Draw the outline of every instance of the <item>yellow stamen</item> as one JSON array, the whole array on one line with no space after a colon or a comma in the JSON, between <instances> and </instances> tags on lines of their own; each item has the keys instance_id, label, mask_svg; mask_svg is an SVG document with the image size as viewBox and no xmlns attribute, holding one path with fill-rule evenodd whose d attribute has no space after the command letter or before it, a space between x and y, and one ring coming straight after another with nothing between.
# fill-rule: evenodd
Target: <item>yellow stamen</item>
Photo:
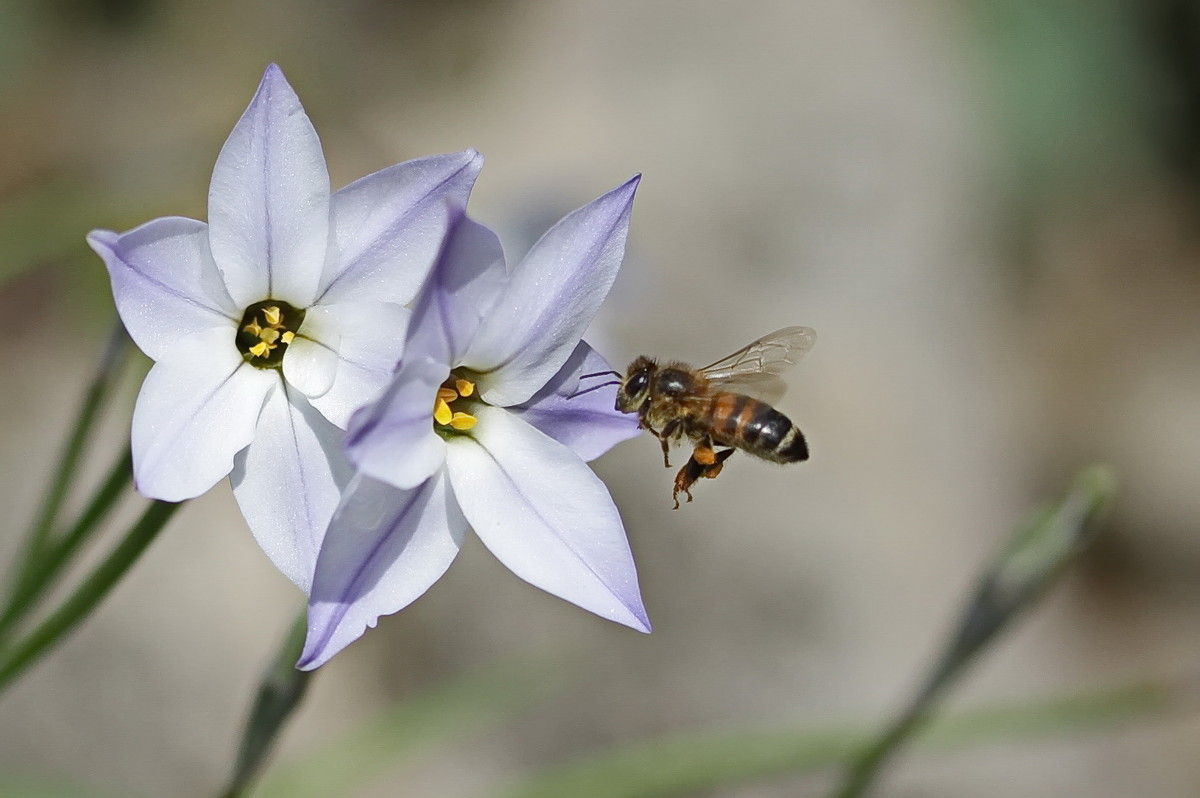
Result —
<instances>
[{"instance_id":1,"label":"yellow stamen","mask_svg":"<svg viewBox=\"0 0 1200 798\"><path fill-rule=\"evenodd\" d=\"M263 309L263 315L269 325L274 327L279 325L282 319L281 310L278 306L271 306Z\"/></svg>"},{"instance_id":2,"label":"yellow stamen","mask_svg":"<svg viewBox=\"0 0 1200 798\"><path fill-rule=\"evenodd\" d=\"M248 352L257 357L265 357L270 350L270 347L264 342L260 341L249 348Z\"/></svg>"},{"instance_id":3,"label":"yellow stamen","mask_svg":"<svg viewBox=\"0 0 1200 798\"><path fill-rule=\"evenodd\" d=\"M259 335L260 340L270 345L276 344L281 334L275 329L264 329Z\"/></svg>"},{"instance_id":4,"label":"yellow stamen","mask_svg":"<svg viewBox=\"0 0 1200 798\"><path fill-rule=\"evenodd\" d=\"M263 329L258 323L256 319L242 329L251 334L257 338L261 333Z\"/></svg>"},{"instance_id":5,"label":"yellow stamen","mask_svg":"<svg viewBox=\"0 0 1200 798\"><path fill-rule=\"evenodd\" d=\"M295 333L289 330L289 331L284 332L280 339L283 344L291 344L295 337Z\"/></svg>"},{"instance_id":6,"label":"yellow stamen","mask_svg":"<svg viewBox=\"0 0 1200 798\"><path fill-rule=\"evenodd\" d=\"M445 400L439 397L435 402L434 414L434 418L436 422L442 425L446 425L451 424L454 414L449 407Z\"/></svg>"},{"instance_id":7,"label":"yellow stamen","mask_svg":"<svg viewBox=\"0 0 1200 798\"><path fill-rule=\"evenodd\" d=\"M468 430L473 428L477 423L477 418L466 413L459 412L455 412L449 423L451 427L457 430Z\"/></svg>"},{"instance_id":8,"label":"yellow stamen","mask_svg":"<svg viewBox=\"0 0 1200 798\"><path fill-rule=\"evenodd\" d=\"M471 396L474 392L475 388L475 384L469 380L461 379L456 379L455 386L460 395L466 397Z\"/></svg>"},{"instance_id":9,"label":"yellow stamen","mask_svg":"<svg viewBox=\"0 0 1200 798\"><path fill-rule=\"evenodd\" d=\"M439 387L437 394L437 398L446 402L450 402L460 397L459 394L453 389L446 387Z\"/></svg>"}]
</instances>

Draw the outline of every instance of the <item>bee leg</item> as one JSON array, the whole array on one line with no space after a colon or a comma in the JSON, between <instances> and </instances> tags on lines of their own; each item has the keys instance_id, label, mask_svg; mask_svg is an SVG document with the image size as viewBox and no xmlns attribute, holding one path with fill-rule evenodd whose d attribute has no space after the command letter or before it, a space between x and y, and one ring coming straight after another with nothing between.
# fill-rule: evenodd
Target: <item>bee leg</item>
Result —
<instances>
[{"instance_id":1,"label":"bee leg","mask_svg":"<svg viewBox=\"0 0 1200 798\"><path fill-rule=\"evenodd\" d=\"M721 472L724 462L737 450L730 448L717 452L709 446L704 447L697 447L693 454L693 459L705 467L699 477L714 479Z\"/></svg>"},{"instance_id":2,"label":"bee leg","mask_svg":"<svg viewBox=\"0 0 1200 798\"><path fill-rule=\"evenodd\" d=\"M675 502L673 509L679 509L680 505L678 496L681 492L685 494L689 503L693 500L690 488L703 474L706 466L696 461L693 455L680 470L675 478L672 496Z\"/></svg>"},{"instance_id":3,"label":"bee leg","mask_svg":"<svg viewBox=\"0 0 1200 798\"><path fill-rule=\"evenodd\" d=\"M656 434L662 447L664 462L664 467L670 468L669 455L669 440L677 434L682 425L682 421L677 419L666 424L661 432Z\"/></svg>"},{"instance_id":4,"label":"bee leg","mask_svg":"<svg viewBox=\"0 0 1200 798\"><path fill-rule=\"evenodd\" d=\"M710 444L702 444L694 449L693 453L685 465L677 474L674 485L673 496L675 503L675 510L679 508L678 496L681 492L685 494L689 503L693 500L690 489L699 478L715 478L722 471L724 462L732 455L735 449L731 448L720 451L714 450Z\"/></svg>"}]
</instances>

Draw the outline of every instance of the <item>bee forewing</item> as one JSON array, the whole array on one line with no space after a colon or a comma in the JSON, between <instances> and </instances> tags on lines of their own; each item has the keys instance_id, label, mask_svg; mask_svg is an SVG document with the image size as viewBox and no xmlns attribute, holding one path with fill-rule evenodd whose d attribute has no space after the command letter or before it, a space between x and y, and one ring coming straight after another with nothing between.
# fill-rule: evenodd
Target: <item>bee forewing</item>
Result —
<instances>
[{"instance_id":1,"label":"bee forewing","mask_svg":"<svg viewBox=\"0 0 1200 798\"><path fill-rule=\"evenodd\" d=\"M752 375L779 375L804 357L815 346L816 334L813 329L801 326L794 326L780 329L760 338L732 354L705 367L700 370L709 380L718 382L733 381Z\"/></svg>"}]
</instances>

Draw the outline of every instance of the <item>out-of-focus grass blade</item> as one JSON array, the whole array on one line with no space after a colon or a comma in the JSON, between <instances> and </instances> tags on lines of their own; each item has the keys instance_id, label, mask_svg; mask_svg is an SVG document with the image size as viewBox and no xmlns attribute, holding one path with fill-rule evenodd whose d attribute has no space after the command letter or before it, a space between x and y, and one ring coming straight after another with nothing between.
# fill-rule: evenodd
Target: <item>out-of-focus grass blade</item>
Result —
<instances>
[{"instance_id":1,"label":"out-of-focus grass blade","mask_svg":"<svg viewBox=\"0 0 1200 798\"><path fill-rule=\"evenodd\" d=\"M281 764L267 775L250 794L255 798L326 798L330 796L350 796L423 751L471 733L531 705L555 685L555 680L548 670L523 664L519 666L498 667L422 694L404 699L393 709L368 722L327 748L306 754L302 761Z\"/></svg>"},{"instance_id":2,"label":"out-of-focus grass blade","mask_svg":"<svg viewBox=\"0 0 1200 798\"><path fill-rule=\"evenodd\" d=\"M876 737L869 728L834 728L817 730L752 732L682 736L638 743L542 771L499 794L506 798L681 798L706 790L783 776L800 776L834 768ZM1009 704L965 711L934 721L914 745L924 750L939 751L1093 731L1161 713L1178 706L1179 686L1167 683L1141 683L1017 705Z\"/></svg>"},{"instance_id":3,"label":"out-of-focus grass blade","mask_svg":"<svg viewBox=\"0 0 1200 798\"><path fill-rule=\"evenodd\" d=\"M1043 593L1067 564L1085 548L1095 530L1091 522L1112 499L1112 477L1106 469L1095 467L1082 471L1063 501L1022 528L982 577L958 627L910 709L882 735L852 728L676 737L622 748L545 771L502 794L506 798L666 798L751 780L783 775L796 775L841 764L857 753L856 767L846 789L863 789L889 754L925 719L930 702L992 638ZM1088 729L1170 707L1171 686L1139 685L1089 695L967 712L933 725L924 739L926 746L944 748L1002 740L1013 740Z\"/></svg>"},{"instance_id":4,"label":"out-of-focus grass blade","mask_svg":"<svg viewBox=\"0 0 1200 798\"><path fill-rule=\"evenodd\" d=\"M41 778L0 775L0 797L5 798L131 798L131 796L71 782Z\"/></svg>"},{"instance_id":5,"label":"out-of-focus grass blade","mask_svg":"<svg viewBox=\"0 0 1200 798\"><path fill-rule=\"evenodd\" d=\"M48 262L83 256L88 252L83 237L90 228L87 221L103 218L104 205L94 186L80 180L59 175L40 175L31 178L27 184L0 196L0 250L6 254L0 264L0 284L27 270Z\"/></svg>"},{"instance_id":6,"label":"out-of-focus grass blade","mask_svg":"<svg viewBox=\"0 0 1200 798\"><path fill-rule=\"evenodd\" d=\"M958 627L907 708L849 766L846 780L836 797L855 798L865 794L887 760L926 720L937 700L981 650L1026 609L1033 605L1062 572L1091 542L1098 526L1093 522L1111 503L1115 480L1106 467L1093 466L1080 471L1064 499L1057 506L1039 513L1010 540L979 580L973 597L961 614Z\"/></svg>"},{"instance_id":7,"label":"out-of-focus grass blade","mask_svg":"<svg viewBox=\"0 0 1200 798\"><path fill-rule=\"evenodd\" d=\"M236 798L242 794L257 774L273 748L279 733L300 704L309 686L313 673L296 669L295 664L302 650L306 632L307 613L303 612L292 625L281 646L262 678L242 738L229 784L223 795L227 798Z\"/></svg>"}]
</instances>

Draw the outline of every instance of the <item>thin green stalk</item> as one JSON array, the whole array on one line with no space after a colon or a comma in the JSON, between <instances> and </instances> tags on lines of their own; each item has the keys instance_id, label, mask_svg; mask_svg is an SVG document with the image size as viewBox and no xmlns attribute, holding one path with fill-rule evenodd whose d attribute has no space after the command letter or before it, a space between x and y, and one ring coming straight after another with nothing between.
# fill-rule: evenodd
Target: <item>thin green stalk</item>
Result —
<instances>
[{"instance_id":1,"label":"thin green stalk","mask_svg":"<svg viewBox=\"0 0 1200 798\"><path fill-rule=\"evenodd\" d=\"M303 699L314 672L298 670L295 665L302 651L306 633L307 613L302 613L293 625L274 659L262 679L254 705L246 724L233 772L228 786L222 794L222 798L238 798L247 794L273 747L279 733Z\"/></svg>"},{"instance_id":2,"label":"thin green stalk","mask_svg":"<svg viewBox=\"0 0 1200 798\"><path fill-rule=\"evenodd\" d=\"M1096 520L1113 500L1113 478L1107 469L1096 465L1082 470L1061 502L1053 509L1041 512L1021 528L978 581L975 592L961 614L959 624L909 705L870 745L861 750L849 765L844 783L835 794L836 798L859 798L866 795L887 762L932 715L938 698L949 689L977 655L1019 616L1036 603L1067 566L1093 541L1097 528Z\"/></svg>"},{"instance_id":3,"label":"thin green stalk","mask_svg":"<svg viewBox=\"0 0 1200 798\"><path fill-rule=\"evenodd\" d=\"M36 560L15 587L0 617L0 641L3 641L28 610L54 583L85 541L112 509L132 478L132 459L131 450L127 447L110 469L106 478L76 521L60 540L53 541L46 552Z\"/></svg>"},{"instance_id":4,"label":"thin green stalk","mask_svg":"<svg viewBox=\"0 0 1200 798\"><path fill-rule=\"evenodd\" d=\"M695 733L642 741L596 753L536 773L500 793L505 798L681 798L769 779L810 774L834 767L869 743L876 735L862 726L838 725L821 729ZM961 750L986 745L1028 741L1109 729L1119 725L1178 712L1195 712L1194 687L1189 679L1174 681L1146 681L1015 704L1008 703L963 710L932 720L914 745L925 752Z\"/></svg>"},{"instance_id":5,"label":"thin green stalk","mask_svg":"<svg viewBox=\"0 0 1200 798\"><path fill-rule=\"evenodd\" d=\"M88 387L74 425L62 453L24 547L18 554L14 571L13 592L20 592L40 558L50 546L56 523L69 487L75 477L83 451L99 413L118 377L121 363L129 339L121 323L116 322L106 347Z\"/></svg>"},{"instance_id":6,"label":"thin green stalk","mask_svg":"<svg viewBox=\"0 0 1200 798\"><path fill-rule=\"evenodd\" d=\"M151 504L116 547L57 609L25 636L0 651L0 691L6 688L15 678L59 641L96 607L136 561L158 534L181 505L156 501Z\"/></svg>"}]
</instances>

